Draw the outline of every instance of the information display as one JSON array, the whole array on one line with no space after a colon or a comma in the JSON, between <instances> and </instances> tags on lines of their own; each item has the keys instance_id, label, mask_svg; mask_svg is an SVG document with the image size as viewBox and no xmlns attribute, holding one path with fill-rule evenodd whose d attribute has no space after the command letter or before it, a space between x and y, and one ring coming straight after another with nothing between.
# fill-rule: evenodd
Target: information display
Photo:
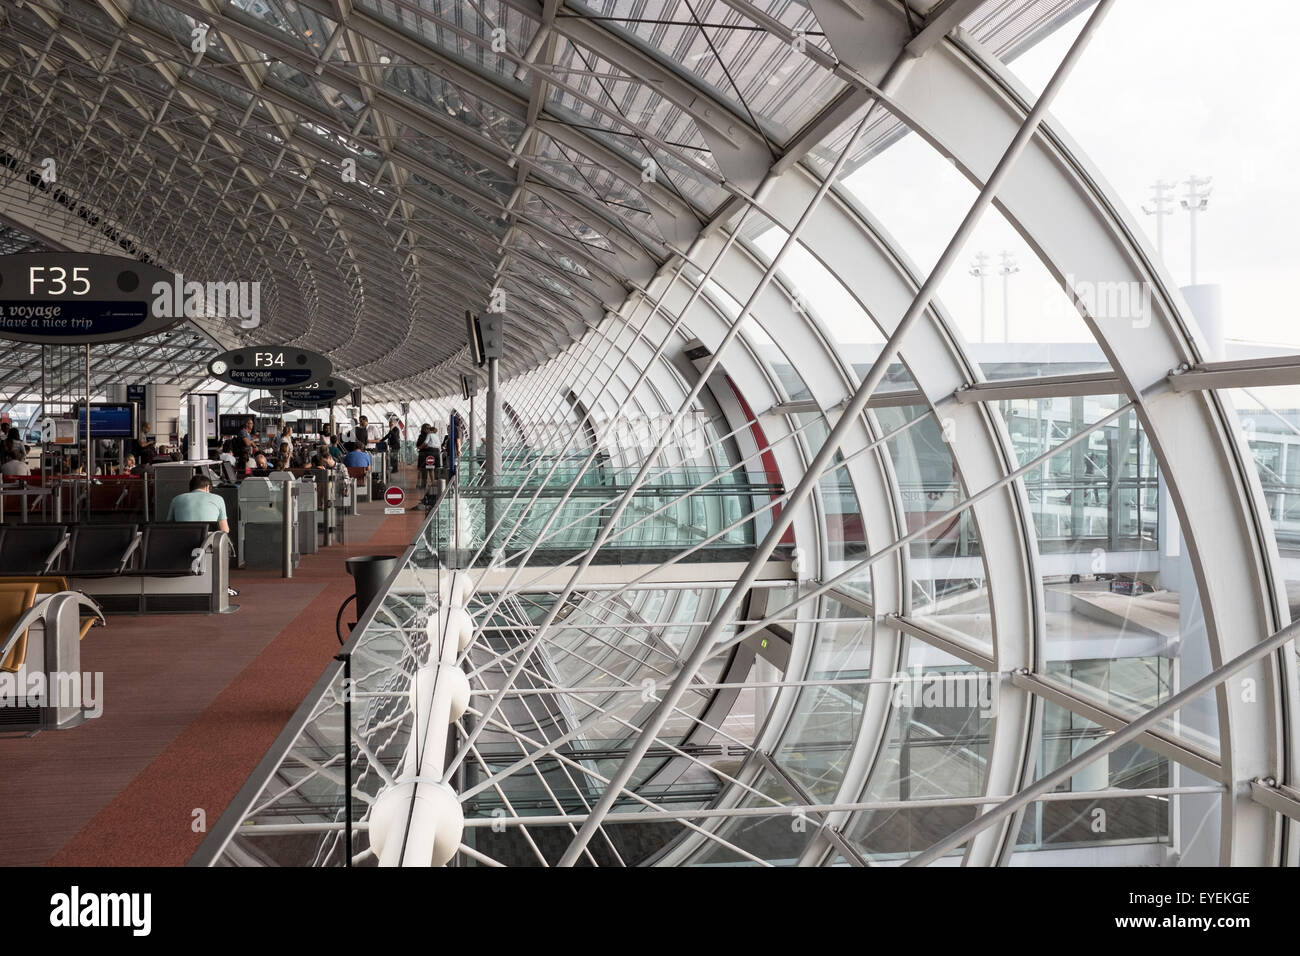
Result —
<instances>
[{"instance_id":1,"label":"information display","mask_svg":"<svg viewBox=\"0 0 1300 956\"><path fill-rule=\"evenodd\" d=\"M328 378L332 371L332 363L325 356L304 349L274 346L258 346L238 349L221 354L209 363L209 375L225 383L252 389L280 389L299 388Z\"/></svg>"},{"instance_id":2,"label":"information display","mask_svg":"<svg viewBox=\"0 0 1300 956\"><path fill-rule=\"evenodd\" d=\"M249 414L222 414L219 419L219 429L221 437L228 437L237 436L243 428L245 422L252 418L254 422L254 434L259 426L256 416Z\"/></svg>"},{"instance_id":3,"label":"information display","mask_svg":"<svg viewBox=\"0 0 1300 956\"><path fill-rule=\"evenodd\" d=\"M91 403L89 421L91 438L100 439L127 439L134 438L136 434L135 421L135 405L130 403L121 404ZM85 441L86 409L84 405L79 405L76 410L78 425L78 441Z\"/></svg>"},{"instance_id":4,"label":"information display","mask_svg":"<svg viewBox=\"0 0 1300 956\"><path fill-rule=\"evenodd\" d=\"M176 276L160 267L117 256L73 253L26 253L0 256L0 339L47 344L74 344L124 341L164 330L185 317L183 310L175 310L172 292Z\"/></svg>"}]
</instances>

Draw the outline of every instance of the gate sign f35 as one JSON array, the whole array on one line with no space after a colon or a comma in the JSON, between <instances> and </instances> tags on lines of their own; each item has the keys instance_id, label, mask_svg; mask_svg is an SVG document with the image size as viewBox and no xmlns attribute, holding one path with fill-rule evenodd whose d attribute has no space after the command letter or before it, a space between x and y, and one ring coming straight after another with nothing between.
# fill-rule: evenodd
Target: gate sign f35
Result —
<instances>
[{"instance_id":1,"label":"gate sign f35","mask_svg":"<svg viewBox=\"0 0 1300 956\"><path fill-rule=\"evenodd\" d=\"M187 315L174 307L176 275L157 266L113 255L70 253L24 253L0 256L0 339L43 344L86 344L125 341L167 329Z\"/></svg>"},{"instance_id":2,"label":"gate sign f35","mask_svg":"<svg viewBox=\"0 0 1300 956\"><path fill-rule=\"evenodd\" d=\"M299 388L329 377L332 371L332 363L325 356L303 349L279 346L259 346L232 350L219 355L209 363L209 375L226 383L253 389L278 389Z\"/></svg>"},{"instance_id":3,"label":"gate sign f35","mask_svg":"<svg viewBox=\"0 0 1300 956\"><path fill-rule=\"evenodd\" d=\"M350 395L352 388L351 384L337 377L327 377L302 387L285 389L282 395L285 404L288 408L301 409L310 409L327 407L340 400L346 400Z\"/></svg>"}]
</instances>

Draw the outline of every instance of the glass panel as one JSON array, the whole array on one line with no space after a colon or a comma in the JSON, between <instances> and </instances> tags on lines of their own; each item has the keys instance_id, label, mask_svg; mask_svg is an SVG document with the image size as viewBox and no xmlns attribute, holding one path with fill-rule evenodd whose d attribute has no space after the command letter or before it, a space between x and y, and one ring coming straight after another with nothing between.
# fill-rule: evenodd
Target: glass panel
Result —
<instances>
[{"instance_id":1,"label":"glass panel","mask_svg":"<svg viewBox=\"0 0 1300 956\"><path fill-rule=\"evenodd\" d=\"M820 802L830 802L837 794L849 755L857 735L870 675L870 656L873 628L862 612L833 600L824 600L821 614L823 621L817 624L812 658L802 680L828 683L802 688L784 737L773 758L807 793Z\"/></svg>"},{"instance_id":2,"label":"glass panel","mask_svg":"<svg viewBox=\"0 0 1300 956\"><path fill-rule=\"evenodd\" d=\"M875 863L899 861L925 849L975 817L977 806L960 798L975 797L983 791L994 708L991 678L963 664L913 642L909 643L908 670L896 676L887 740L862 801L886 803L881 809L858 811L845 832L865 858ZM897 807L898 803L917 803L916 807Z\"/></svg>"}]
</instances>

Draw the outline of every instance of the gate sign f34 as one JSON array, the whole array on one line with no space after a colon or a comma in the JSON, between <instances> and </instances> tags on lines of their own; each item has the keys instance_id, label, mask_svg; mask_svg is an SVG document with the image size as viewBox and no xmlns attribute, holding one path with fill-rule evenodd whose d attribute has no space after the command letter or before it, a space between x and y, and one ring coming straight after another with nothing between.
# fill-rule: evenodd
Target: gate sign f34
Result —
<instances>
[{"instance_id":1,"label":"gate sign f34","mask_svg":"<svg viewBox=\"0 0 1300 956\"><path fill-rule=\"evenodd\" d=\"M124 341L165 330L187 316L175 307L173 291L178 277L160 267L120 256L72 253L26 253L0 256L0 339L43 344L88 344Z\"/></svg>"},{"instance_id":2,"label":"gate sign f34","mask_svg":"<svg viewBox=\"0 0 1300 956\"><path fill-rule=\"evenodd\" d=\"M329 377L332 371L332 363L325 356L303 349L278 346L260 346L237 349L221 354L209 363L209 375L226 383L253 389L299 388Z\"/></svg>"}]
</instances>

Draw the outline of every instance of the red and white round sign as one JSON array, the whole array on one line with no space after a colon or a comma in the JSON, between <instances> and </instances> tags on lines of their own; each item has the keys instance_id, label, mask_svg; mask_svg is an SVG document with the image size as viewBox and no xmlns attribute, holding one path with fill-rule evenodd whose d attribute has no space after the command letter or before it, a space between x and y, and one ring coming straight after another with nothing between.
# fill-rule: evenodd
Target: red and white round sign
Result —
<instances>
[{"instance_id":1,"label":"red and white round sign","mask_svg":"<svg viewBox=\"0 0 1300 956\"><path fill-rule=\"evenodd\" d=\"M395 486L389 486L384 493L384 500L388 505L396 507L402 505L405 497L402 489Z\"/></svg>"}]
</instances>

